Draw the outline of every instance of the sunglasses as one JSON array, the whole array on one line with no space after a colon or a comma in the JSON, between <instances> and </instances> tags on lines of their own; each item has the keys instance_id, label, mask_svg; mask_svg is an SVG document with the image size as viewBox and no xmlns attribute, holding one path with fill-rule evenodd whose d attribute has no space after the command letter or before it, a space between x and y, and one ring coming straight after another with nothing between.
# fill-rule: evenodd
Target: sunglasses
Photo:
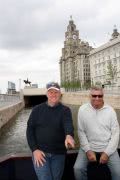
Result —
<instances>
[{"instance_id":1,"label":"sunglasses","mask_svg":"<svg viewBox=\"0 0 120 180\"><path fill-rule=\"evenodd\" d=\"M97 98L103 98L103 95L90 95L94 98L95 98L99 97Z\"/></svg>"}]
</instances>

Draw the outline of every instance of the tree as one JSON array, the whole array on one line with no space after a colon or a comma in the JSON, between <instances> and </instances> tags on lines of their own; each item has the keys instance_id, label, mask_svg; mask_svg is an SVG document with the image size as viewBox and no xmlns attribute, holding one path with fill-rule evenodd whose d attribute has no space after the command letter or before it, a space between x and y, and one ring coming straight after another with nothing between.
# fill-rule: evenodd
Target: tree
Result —
<instances>
[{"instance_id":1,"label":"tree","mask_svg":"<svg viewBox=\"0 0 120 180\"><path fill-rule=\"evenodd\" d=\"M61 85L61 87L64 87L67 91L71 91L71 90L75 91L81 88L81 84L80 81L70 81L72 82L66 81L68 82L63 82Z\"/></svg>"},{"instance_id":2,"label":"tree","mask_svg":"<svg viewBox=\"0 0 120 180\"><path fill-rule=\"evenodd\" d=\"M117 74L117 67L115 65L114 66L110 60L107 67L108 72L107 73L108 77L107 81L111 82L111 84L113 84Z\"/></svg>"}]
</instances>

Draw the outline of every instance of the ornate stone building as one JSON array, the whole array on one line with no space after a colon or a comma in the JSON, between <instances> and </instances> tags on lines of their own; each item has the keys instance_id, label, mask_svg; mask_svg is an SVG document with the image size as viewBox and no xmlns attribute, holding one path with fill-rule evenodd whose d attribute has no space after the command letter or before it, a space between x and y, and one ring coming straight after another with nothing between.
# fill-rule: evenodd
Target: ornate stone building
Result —
<instances>
[{"instance_id":1,"label":"ornate stone building","mask_svg":"<svg viewBox=\"0 0 120 180\"><path fill-rule=\"evenodd\" d=\"M120 35L115 27L111 36L111 38L108 42L97 48L91 51L89 56L90 62L91 76L91 80L93 84L99 83L104 84L106 88L115 87L119 87L120 85Z\"/></svg>"},{"instance_id":2,"label":"ornate stone building","mask_svg":"<svg viewBox=\"0 0 120 180\"><path fill-rule=\"evenodd\" d=\"M79 37L79 32L76 28L76 26L71 18L67 27L67 32L66 30L65 35L64 48L62 48L62 55L60 59L60 72L61 84L63 85L66 83L70 83L79 82L83 87L86 83L90 83L90 64L88 56L91 49L92 49L87 42L82 41Z\"/></svg>"}]
</instances>

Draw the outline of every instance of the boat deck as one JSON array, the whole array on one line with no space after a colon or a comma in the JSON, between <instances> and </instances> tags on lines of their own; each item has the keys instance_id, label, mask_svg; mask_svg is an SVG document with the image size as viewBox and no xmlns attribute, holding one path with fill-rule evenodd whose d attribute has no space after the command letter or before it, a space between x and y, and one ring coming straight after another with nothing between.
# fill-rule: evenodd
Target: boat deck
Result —
<instances>
[{"instance_id":1,"label":"boat deck","mask_svg":"<svg viewBox=\"0 0 120 180\"><path fill-rule=\"evenodd\" d=\"M0 158L0 180L37 180L36 175L34 171L34 170L31 158L31 154L11 154ZM66 159L64 172L62 180L75 180L73 171L73 167L77 156L78 151L76 150L71 150L67 152L67 154ZM120 156L120 148L118 151Z\"/></svg>"}]
</instances>

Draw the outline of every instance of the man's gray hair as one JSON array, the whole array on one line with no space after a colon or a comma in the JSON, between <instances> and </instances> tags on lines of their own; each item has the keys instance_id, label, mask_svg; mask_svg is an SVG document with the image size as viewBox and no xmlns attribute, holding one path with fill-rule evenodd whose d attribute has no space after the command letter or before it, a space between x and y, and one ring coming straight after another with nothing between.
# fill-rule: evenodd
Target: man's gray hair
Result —
<instances>
[{"instance_id":1,"label":"man's gray hair","mask_svg":"<svg viewBox=\"0 0 120 180\"><path fill-rule=\"evenodd\" d=\"M100 86L92 86L90 89L90 91L94 90L98 91L102 91L103 93L103 88Z\"/></svg>"}]
</instances>

